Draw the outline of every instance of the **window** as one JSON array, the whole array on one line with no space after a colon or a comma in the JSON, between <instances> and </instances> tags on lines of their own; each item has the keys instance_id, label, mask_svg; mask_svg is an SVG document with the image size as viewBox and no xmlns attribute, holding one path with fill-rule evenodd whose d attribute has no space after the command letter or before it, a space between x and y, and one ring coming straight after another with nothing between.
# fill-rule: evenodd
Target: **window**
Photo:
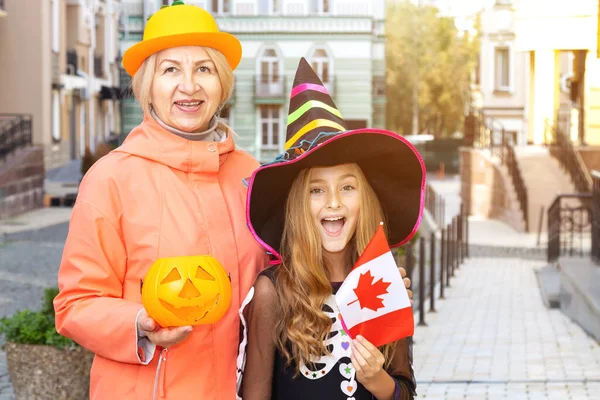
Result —
<instances>
[{"instance_id":1,"label":"window","mask_svg":"<svg viewBox=\"0 0 600 400\"><path fill-rule=\"evenodd\" d=\"M230 11L230 0L212 0L212 11L213 13L222 14L228 14Z\"/></svg>"},{"instance_id":2,"label":"window","mask_svg":"<svg viewBox=\"0 0 600 400\"><path fill-rule=\"evenodd\" d=\"M257 61L258 62L257 69L257 95L262 97L267 96L278 96L283 95L283 86L282 69L283 65L275 48L266 48Z\"/></svg>"},{"instance_id":3,"label":"window","mask_svg":"<svg viewBox=\"0 0 600 400\"><path fill-rule=\"evenodd\" d=\"M281 11L281 0L270 0L271 2L271 8L270 10L272 14L279 14Z\"/></svg>"},{"instance_id":4,"label":"window","mask_svg":"<svg viewBox=\"0 0 600 400\"><path fill-rule=\"evenodd\" d=\"M495 90L502 91L509 91L511 86L510 77L510 68L509 49L505 47L495 48Z\"/></svg>"},{"instance_id":5,"label":"window","mask_svg":"<svg viewBox=\"0 0 600 400\"><path fill-rule=\"evenodd\" d=\"M283 0L259 0L259 14L264 15L275 15L280 14L281 10L281 1Z\"/></svg>"},{"instance_id":6,"label":"window","mask_svg":"<svg viewBox=\"0 0 600 400\"><path fill-rule=\"evenodd\" d=\"M265 83L269 82L279 82L280 78L279 73L279 60L276 53L274 49L266 49L260 59L261 70L260 74L261 78L261 82Z\"/></svg>"},{"instance_id":7,"label":"window","mask_svg":"<svg viewBox=\"0 0 600 400\"><path fill-rule=\"evenodd\" d=\"M261 145L262 149L279 149L279 134L281 123L280 124L281 107L274 105L262 105L260 108L260 116L262 140Z\"/></svg>"},{"instance_id":8,"label":"window","mask_svg":"<svg viewBox=\"0 0 600 400\"><path fill-rule=\"evenodd\" d=\"M312 0L312 11L313 13L322 14L327 14L331 12L331 4L332 0Z\"/></svg>"},{"instance_id":9,"label":"window","mask_svg":"<svg viewBox=\"0 0 600 400\"><path fill-rule=\"evenodd\" d=\"M312 59L312 67L319 77L324 83L329 82L329 57L324 49L319 49L314 52Z\"/></svg>"},{"instance_id":10,"label":"window","mask_svg":"<svg viewBox=\"0 0 600 400\"><path fill-rule=\"evenodd\" d=\"M332 61L329 56L326 50L322 48L315 50L311 58L310 57L312 67L323 83L328 91L330 95L333 95L333 74Z\"/></svg>"}]
</instances>

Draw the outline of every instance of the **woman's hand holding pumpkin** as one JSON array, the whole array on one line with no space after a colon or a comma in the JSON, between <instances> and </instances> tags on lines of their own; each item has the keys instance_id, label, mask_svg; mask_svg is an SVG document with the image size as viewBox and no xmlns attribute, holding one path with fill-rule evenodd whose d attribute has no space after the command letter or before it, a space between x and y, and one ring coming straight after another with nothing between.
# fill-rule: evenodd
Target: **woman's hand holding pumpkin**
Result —
<instances>
[{"instance_id":1,"label":"woman's hand holding pumpkin","mask_svg":"<svg viewBox=\"0 0 600 400\"><path fill-rule=\"evenodd\" d=\"M154 345L166 348L184 341L194 329L191 326L169 327L164 328L159 326L148 314L144 308L138 318L138 331L149 339Z\"/></svg>"}]
</instances>

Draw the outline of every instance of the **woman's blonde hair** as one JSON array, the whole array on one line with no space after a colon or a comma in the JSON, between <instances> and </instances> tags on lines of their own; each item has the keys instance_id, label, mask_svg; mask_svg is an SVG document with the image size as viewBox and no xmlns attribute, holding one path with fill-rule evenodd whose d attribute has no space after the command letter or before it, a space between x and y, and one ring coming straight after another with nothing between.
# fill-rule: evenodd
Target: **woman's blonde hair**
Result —
<instances>
[{"instance_id":1,"label":"woman's blonde hair","mask_svg":"<svg viewBox=\"0 0 600 400\"><path fill-rule=\"evenodd\" d=\"M147 58L135 74L131 81L131 88L136 98L140 104L144 114L149 115L150 111L151 97L151 90L156 68L156 60L157 56L156 53ZM219 78L222 89L220 104L216 111L218 115L223 106L229 99L232 93L234 84L234 74L225 56L219 51L205 46L204 49L215 65L216 71Z\"/></svg>"},{"instance_id":2,"label":"woman's blonde hair","mask_svg":"<svg viewBox=\"0 0 600 400\"><path fill-rule=\"evenodd\" d=\"M321 237L313 221L310 209L310 189L311 169L304 169L298 176L293 183L287 199L285 215L285 223L281 245L282 261L277 277L276 288L279 298L281 316L276 325L276 341L278 348L287 360L288 366L293 360L298 374L300 363L309 364L311 359L329 354L324 344L333 322L322 310L325 300L333 293L323 258ZM355 164L351 164L358 182L360 205L356 230L348 245L350 259L348 265L349 271L365 248L377 229L384 216L380 202L359 166ZM393 356L393 346L387 345L381 348L388 366Z\"/></svg>"}]
</instances>

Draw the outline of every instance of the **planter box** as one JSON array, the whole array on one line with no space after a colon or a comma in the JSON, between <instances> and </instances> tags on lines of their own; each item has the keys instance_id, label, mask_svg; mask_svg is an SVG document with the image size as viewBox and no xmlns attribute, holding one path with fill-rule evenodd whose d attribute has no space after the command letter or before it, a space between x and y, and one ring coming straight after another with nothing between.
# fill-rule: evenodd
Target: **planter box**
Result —
<instances>
[{"instance_id":1,"label":"planter box","mask_svg":"<svg viewBox=\"0 0 600 400\"><path fill-rule=\"evenodd\" d=\"M6 343L7 366L17 400L35 399L40 400L81 400L89 398L90 369L94 354L80 347L62 350L51 346Z\"/></svg>"}]
</instances>

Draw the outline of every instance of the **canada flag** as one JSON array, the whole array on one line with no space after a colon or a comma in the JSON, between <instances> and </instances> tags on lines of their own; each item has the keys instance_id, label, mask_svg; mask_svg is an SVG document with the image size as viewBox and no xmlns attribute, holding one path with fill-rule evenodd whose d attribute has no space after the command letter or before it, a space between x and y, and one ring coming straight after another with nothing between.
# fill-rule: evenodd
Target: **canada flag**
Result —
<instances>
[{"instance_id":1,"label":"canada flag","mask_svg":"<svg viewBox=\"0 0 600 400\"><path fill-rule=\"evenodd\" d=\"M380 226L335 296L343 326L353 339L360 334L374 345L379 346L413 335L414 331L414 320L409 297L399 270L390 249L381 224Z\"/></svg>"}]
</instances>

